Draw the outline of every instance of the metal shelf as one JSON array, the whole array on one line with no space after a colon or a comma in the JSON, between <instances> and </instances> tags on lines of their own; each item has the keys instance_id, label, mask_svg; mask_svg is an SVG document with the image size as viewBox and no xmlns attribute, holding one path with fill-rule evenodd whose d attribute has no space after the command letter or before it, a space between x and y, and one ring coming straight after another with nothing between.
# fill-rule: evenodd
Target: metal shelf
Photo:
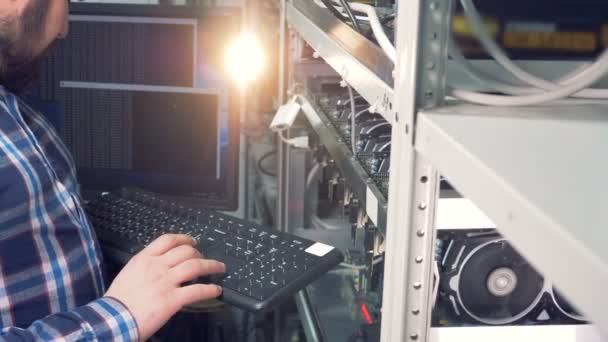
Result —
<instances>
[{"instance_id":1,"label":"metal shelf","mask_svg":"<svg viewBox=\"0 0 608 342\"><path fill-rule=\"evenodd\" d=\"M603 328L608 327L608 298L605 294L605 286L608 282L608 230L604 229L608 219L608 182L603 181L608 173L608 161L606 150L608 143L608 106L593 105L583 106L546 106L530 108L494 108L463 104L454 104L443 107L422 111L419 115L415 148L446 177L457 190L478 205L496 224L499 230L537 269L556 282L562 291L589 318Z\"/></svg>"},{"instance_id":2,"label":"metal shelf","mask_svg":"<svg viewBox=\"0 0 608 342\"><path fill-rule=\"evenodd\" d=\"M603 341L596 327L589 325L548 325L544 326L511 326L489 327L468 327L446 328L430 328L430 341L435 342L458 342L462 341L473 342L485 342L489 341L496 342L537 342L541 341L562 342L601 342Z\"/></svg>"},{"instance_id":3,"label":"metal shelf","mask_svg":"<svg viewBox=\"0 0 608 342\"><path fill-rule=\"evenodd\" d=\"M393 97L392 81L393 64L379 47L332 15L326 10L317 6L313 1L303 0L295 0L286 4L287 19L289 23L316 52L321 57L379 113L389 122L393 122Z\"/></svg>"},{"instance_id":4,"label":"metal shelf","mask_svg":"<svg viewBox=\"0 0 608 342\"><path fill-rule=\"evenodd\" d=\"M447 79L459 81L476 89L484 89L484 85L472 83L447 59L453 1L413 0L398 8L396 31L397 66L393 65L379 48L310 0L293 0L286 3L287 18L290 24L341 77L352 86L393 125L389 214L387 218L385 200L380 206L387 233L383 305L382 341L540 341L548 340L564 342L601 341L600 332L608 334L608 299L603 288L608 282L608 229L603 229L608 221L608 183L602 179L608 175L608 105L544 106L525 108L499 108L453 103L443 105ZM498 229L538 270L557 284L562 294L596 325L439 328L430 328L432 271L431 266L436 228L468 227L472 219L481 227L494 222ZM313 127L355 189L355 194L364 200L370 187L362 167L350 159L350 149L334 140L336 135L324 114L308 109L306 114ZM457 191L476 204L460 202L447 208L438 198L438 173L445 176ZM566 62L552 63L530 61L541 76L562 73ZM454 221L454 213L463 212L459 205L470 209L471 219ZM496 68L491 62L477 62L487 72Z\"/></svg>"},{"instance_id":5,"label":"metal shelf","mask_svg":"<svg viewBox=\"0 0 608 342\"><path fill-rule=\"evenodd\" d=\"M318 110L307 100L303 97L300 97L300 102L302 106L302 111L308 120L310 124L342 173L354 194L366 210L369 217L376 226L383 232L385 232L386 224L387 200L359 162L353 155L349 147L337 140L340 135L334 128L325 114Z\"/></svg>"},{"instance_id":6,"label":"metal shelf","mask_svg":"<svg viewBox=\"0 0 608 342\"><path fill-rule=\"evenodd\" d=\"M481 229L496 228L496 226L476 205L466 198L440 198L437 203L437 209L436 213L435 226L437 230L458 230Z\"/></svg>"}]
</instances>

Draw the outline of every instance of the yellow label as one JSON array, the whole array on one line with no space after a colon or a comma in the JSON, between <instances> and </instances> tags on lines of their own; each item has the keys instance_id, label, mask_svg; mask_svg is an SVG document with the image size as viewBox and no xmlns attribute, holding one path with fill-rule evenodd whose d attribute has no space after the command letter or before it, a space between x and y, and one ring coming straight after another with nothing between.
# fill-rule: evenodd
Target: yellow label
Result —
<instances>
[{"instance_id":1,"label":"yellow label","mask_svg":"<svg viewBox=\"0 0 608 342\"><path fill-rule=\"evenodd\" d=\"M470 25L466 17L462 15L455 15L453 19L453 32L461 36L474 37L474 34ZM483 24L487 31L491 36L496 37L498 34L499 28L499 24L497 20L493 18L487 17L483 17Z\"/></svg>"},{"instance_id":2,"label":"yellow label","mask_svg":"<svg viewBox=\"0 0 608 342\"><path fill-rule=\"evenodd\" d=\"M505 32L503 39L505 47L510 48L532 49L565 50L581 52L586 52L595 51L597 47L597 38L595 34L590 32Z\"/></svg>"}]
</instances>

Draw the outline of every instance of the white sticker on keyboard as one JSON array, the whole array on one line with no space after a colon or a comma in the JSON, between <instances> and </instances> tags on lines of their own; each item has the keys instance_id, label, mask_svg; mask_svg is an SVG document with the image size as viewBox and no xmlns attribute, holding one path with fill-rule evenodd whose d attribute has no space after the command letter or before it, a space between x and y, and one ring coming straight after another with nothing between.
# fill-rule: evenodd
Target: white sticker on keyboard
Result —
<instances>
[{"instance_id":1,"label":"white sticker on keyboard","mask_svg":"<svg viewBox=\"0 0 608 342\"><path fill-rule=\"evenodd\" d=\"M325 255L334 249L334 247L321 243L317 242L305 250L307 253L315 255L321 257Z\"/></svg>"}]
</instances>

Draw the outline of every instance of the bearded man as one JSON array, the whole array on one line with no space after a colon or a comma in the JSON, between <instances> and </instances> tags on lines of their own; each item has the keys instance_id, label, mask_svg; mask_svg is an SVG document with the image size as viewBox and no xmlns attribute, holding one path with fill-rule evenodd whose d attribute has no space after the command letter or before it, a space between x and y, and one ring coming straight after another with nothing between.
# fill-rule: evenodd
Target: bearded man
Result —
<instances>
[{"instance_id":1,"label":"bearded man","mask_svg":"<svg viewBox=\"0 0 608 342\"><path fill-rule=\"evenodd\" d=\"M166 235L159 238L130 260L107 289L102 267L102 258L95 234L84 212L77 185L75 167L69 152L49 123L18 96L38 79L39 63L57 41L68 34L68 0L1 0L0 5L0 341L145 341L185 305L220 296L221 288L215 285L193 284L188 282L197 277L225 271L225 265L216 261L203 259L191 237L183 235Z\"/></svg>"}]
</instances>

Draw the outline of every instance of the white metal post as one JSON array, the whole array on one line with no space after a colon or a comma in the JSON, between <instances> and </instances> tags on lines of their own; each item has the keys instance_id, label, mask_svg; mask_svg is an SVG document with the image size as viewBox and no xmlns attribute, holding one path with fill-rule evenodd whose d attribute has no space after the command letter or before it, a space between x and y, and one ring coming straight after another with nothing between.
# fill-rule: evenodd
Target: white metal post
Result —
<instances>
[{"instance_id":1,"label":"white metal post","mask_svg":"<svg viewBox=\"0 0 608 342\"><path fill-rule=\"evenodd\" d=\"M427 340L430 323L431 308L432 268L435 236L434 215L438 194L438 177L436 172L414 149L417 111L421 108L433 107L440 103L444 96L448 25L450 21L451 0L413 0L400 3L397 19L397 61L395 77L395 110L392 135L391 172L387 226L385 273L383 299L381 340L385 342Z\"/></svg>"}]
</instances>

